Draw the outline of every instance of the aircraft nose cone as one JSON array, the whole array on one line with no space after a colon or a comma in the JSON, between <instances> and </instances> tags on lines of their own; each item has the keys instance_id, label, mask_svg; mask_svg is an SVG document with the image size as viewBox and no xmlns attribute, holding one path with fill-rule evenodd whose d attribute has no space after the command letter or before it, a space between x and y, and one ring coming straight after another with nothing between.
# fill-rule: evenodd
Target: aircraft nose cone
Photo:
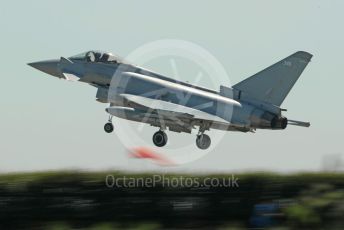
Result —
<instances>
[{"instance_id":1,"label":"aircraft nose cone","mask_svg":"<svg viewBox=\"0 0 344 230\"><path fill-rule=\"evenodd\" d=\"M38 62L28 63L28 65L43 72L57 77L61 77L61 74L60 69L58 63L59 65L59 60L45 60L47 61L42 61Z\"/></svg>"}]
</instances>

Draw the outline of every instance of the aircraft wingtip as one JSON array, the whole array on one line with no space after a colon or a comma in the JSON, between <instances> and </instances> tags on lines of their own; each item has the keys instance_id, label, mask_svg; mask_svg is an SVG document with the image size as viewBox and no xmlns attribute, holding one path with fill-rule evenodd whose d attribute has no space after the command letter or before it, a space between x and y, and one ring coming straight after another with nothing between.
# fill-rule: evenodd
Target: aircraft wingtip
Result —
<instances>
[{"instance_id":1,"label":"aircraft wingtip","mask_svg":"<svg viewBox=\"0 0 344 230\"><path fill-rule=\"evenodd\" d=\"M294 56L297 57L298 57L305 60L305 61L309 62L313 56L311 53L304 51L299 51L295 53Z\"/></svg>"}]
</instances>

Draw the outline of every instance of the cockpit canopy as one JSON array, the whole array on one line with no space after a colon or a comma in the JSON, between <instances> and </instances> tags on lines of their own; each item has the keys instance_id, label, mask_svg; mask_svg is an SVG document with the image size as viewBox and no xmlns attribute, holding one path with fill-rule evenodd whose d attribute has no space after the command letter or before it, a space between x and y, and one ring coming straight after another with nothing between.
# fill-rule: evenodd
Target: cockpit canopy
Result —
<instances>
[{"instance_id":1,"label":"cockpit canopy","mask_svg":"<svg viewBox=\"0 0 344 230\"><path fill-rule=\"evenodd\" d=\"M111 53L98 51L90 51L70 57L69 59L73 60L77 60L91 62L110 63L117 63L121 60L120 59Z\"/></svg>"}]
</instances>

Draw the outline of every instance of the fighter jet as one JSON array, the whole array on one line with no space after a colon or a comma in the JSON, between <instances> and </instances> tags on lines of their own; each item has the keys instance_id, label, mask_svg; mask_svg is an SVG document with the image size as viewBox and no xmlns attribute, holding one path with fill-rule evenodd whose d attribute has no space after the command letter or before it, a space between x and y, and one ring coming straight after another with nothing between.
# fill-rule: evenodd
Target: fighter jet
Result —
<instances>
[{"instance_id":1,"label":"fighter jet","mask_svg":"<svg viewBox=\"0 0 344 230\"><path fill-rule=\"evenodd\" d=\"M97 88L96 100L110 105L104 110L110 115L108 121L104 126L105 132L110 133L115 129L112 123L113 116L133 121L146 123L159 129L153 136L153 143L159 147L165 146L168 139L166 131L192 133L192 129L196 129L196 146L201 149L207 149L211 143L211 139L205 132L211 129L216 129L226 131L254 132L258 129L283 130L289 125L309 127L311 123L287 119L282 113L285 109L281 108L282 103L305 68L312 58L311 54L303 51L299 51L244 80L230 87L221 85L217 91L167 77L127 62L109 52L90 51L67 58L63 57L59 59L36 62L27 64L37 69L58 78L67 80L86 83Z\"/></svg>"}]
</instances>

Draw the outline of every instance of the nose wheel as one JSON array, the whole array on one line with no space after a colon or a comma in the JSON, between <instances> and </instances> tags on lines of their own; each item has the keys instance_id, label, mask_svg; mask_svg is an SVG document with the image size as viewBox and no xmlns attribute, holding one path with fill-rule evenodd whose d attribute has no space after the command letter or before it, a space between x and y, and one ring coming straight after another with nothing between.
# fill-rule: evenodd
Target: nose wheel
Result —
<instances>
[{"instance_id":1,"label":"nose wheel","mask_svg":"<svg viewBox=\"0 0 344 230\"><path fill-rule=\"evenodd\" d=\"M109 133L113 132L114 128L113 124L111 123L106 123L104 126L104 131L108 133Z\"/></svg>"},{"instance_id":2,"label":"nose wheel","mask_svg":"<svg viewBox=\"0 0 344 230\"><path fill-rule=\"evenodd\" d=\"M166 145L168 138L165 132L161 130L159 131L155 133L154 132L153 139L153 143L158 147L162 147Z\"/></svg>"},{"instance_id":3,"label":"nose wheel","mask_svg":"<svg viewBox=\"0 0 344 230\"><path fill-rule=\"evenodd\" d=\"M113 124L112 123L112 116L110 116L108 121L109 122L104 125L104 130L106 133L110 133L113 132L114 128Z\"/></svg>"}]
</instances>

